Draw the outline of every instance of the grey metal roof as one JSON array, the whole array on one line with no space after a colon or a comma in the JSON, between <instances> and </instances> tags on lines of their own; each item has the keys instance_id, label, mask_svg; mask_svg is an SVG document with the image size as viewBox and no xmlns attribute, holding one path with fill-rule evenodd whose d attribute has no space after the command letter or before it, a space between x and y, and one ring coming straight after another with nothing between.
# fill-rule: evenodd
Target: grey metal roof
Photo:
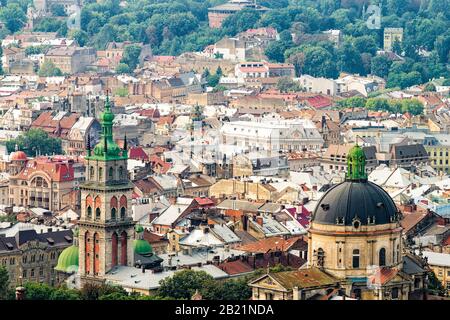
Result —
<instances>
[{"instance_id":1,"label":"grey metal roof","mask_svg":"<svg viewBox=\"0 0 450 320\"><path fill-rule=\"evenodd\" d=\"M387 192L377 185L371 182L363 181L346 181L333 187L327 191L318 203L312 217L312 222L322 224L342 225L351 226L355 218L359 219L361 225L369 225L369 218L375 221L372 223L378 225L392 223L391 219L396 219L397 215L397 209L392 199Z\"/></svg>"}]
</instances>

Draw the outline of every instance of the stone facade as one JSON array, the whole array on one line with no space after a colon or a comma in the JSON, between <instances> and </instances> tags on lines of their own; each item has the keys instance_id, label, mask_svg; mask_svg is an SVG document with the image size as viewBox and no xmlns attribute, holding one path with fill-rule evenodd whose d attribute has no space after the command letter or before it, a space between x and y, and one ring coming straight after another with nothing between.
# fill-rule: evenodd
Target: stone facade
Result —
<instances>
[{"instance_id":1,"label":"stone facade","mask_svg":"<svg viewBox=\"0 0 450 320\"><path fill-rule=\"evenodd\" d=\"M21 230L13 237L0 237L0 266L5 267L8 272L10 284L13 288L21 282L31 281L45 283L52 286L57 285L60 281L57 274L54 269L58 261L59 254L72 243L72 232L69 230L48 232L39 234L34 230ZM28 239L24 241L21 239Z\"/></svg>"}]
</instances>

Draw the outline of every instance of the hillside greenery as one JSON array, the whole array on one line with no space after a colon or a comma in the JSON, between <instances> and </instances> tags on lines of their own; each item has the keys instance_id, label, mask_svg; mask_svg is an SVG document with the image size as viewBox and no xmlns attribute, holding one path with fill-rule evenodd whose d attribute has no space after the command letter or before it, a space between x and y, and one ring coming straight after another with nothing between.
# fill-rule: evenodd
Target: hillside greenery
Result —
<instances>
[{"instance_id":1,"label":"hillside greenery","mask_svg":"<svg viewBox=\"0 0 450 320\"><path fill-rule=\"evenodd\" d=\"M35 26L36 31L57 31L60 35L75 38L82 45L87 45L102 49L111 41L128 41L150 44L155 55L177 55L189 51L200 51L225 36L232 36L249 28L274 26L280 34L280 40L270 44L265 53L272 61L293 63L298 73L335 78L342 72L357 73L363 75L370 73L387 79L387 88L397 87L402 88L427 82L438 77L450 78L449 66L450 52L450 0L381 0L382 10L381 29L369 29L366 25L366 16L362 9L372 2L377 3L381 1L364 0L262 0L257 3L272 9L263 14L251 9L245 9L225 20L221 29L208 28L208 8L226 2L226 0L128 0L126 6L121 6L119 0L106 0L99 3L89 0L83 8L81 14L81 30L68 31L64 19L44 19ZM32 0L1 0L0 16L10 33L20 32L26 21L26 9ZM383 47L383 27L404 27L404 41L394 43L394 50L403 57L403 61L392 61L386 57L376 55L377 50ZM341 29L345 37L339 48L319 37L315 36L328 29ZM122 72L131 72L134 66L124 62L118 69ZM57 7L51 9L56 15L62 15L61 8Z\"/></svg>"}]
</instances>

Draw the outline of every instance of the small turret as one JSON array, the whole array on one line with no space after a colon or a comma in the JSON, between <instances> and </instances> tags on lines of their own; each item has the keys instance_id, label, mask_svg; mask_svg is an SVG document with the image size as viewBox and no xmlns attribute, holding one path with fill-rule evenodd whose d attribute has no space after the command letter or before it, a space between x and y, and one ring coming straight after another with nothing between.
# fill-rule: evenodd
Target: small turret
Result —
<instances>
[{"instance_id":1,"label":"small turret","mask_svg":"<svg viewBox=\"0 0 450 320\"><path fill-rule=\"evenodd\" d=\"M367 180L367 174L365 170L365 166L366 158L363 149L359 145L355 145L349 152L347 156L347 168L346 181L354 181Z\"/></svg>"}]
</instances>

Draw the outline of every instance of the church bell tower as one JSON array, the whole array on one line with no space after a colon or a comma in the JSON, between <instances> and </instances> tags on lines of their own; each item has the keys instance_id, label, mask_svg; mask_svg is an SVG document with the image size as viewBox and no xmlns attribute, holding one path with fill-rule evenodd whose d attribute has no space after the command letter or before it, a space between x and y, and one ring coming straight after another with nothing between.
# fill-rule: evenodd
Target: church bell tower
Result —
<instances>
[{"instance_id":1,"label":"church bell tower","mask_svg":"<svg viewBox=\"0 0 450 320\"><path fill-rule=\"evenodd\" d=\"M102 126L102 134L99 142L92 151L89 138L87 141L87 154L85 158L86 172L86 181L81 187L81 215L79 223L79 270L82 283L93 282L102 282L106 273L117 265L132 266L134 257L132 245L134 224L131 214L131 199L133 187L128 178L127 169L127 156L126 139L122 150L113 140L113 124L114 116L110 108L109 96L107 96L104 110L100 118Z\"/></svg>"}]
</instances>

